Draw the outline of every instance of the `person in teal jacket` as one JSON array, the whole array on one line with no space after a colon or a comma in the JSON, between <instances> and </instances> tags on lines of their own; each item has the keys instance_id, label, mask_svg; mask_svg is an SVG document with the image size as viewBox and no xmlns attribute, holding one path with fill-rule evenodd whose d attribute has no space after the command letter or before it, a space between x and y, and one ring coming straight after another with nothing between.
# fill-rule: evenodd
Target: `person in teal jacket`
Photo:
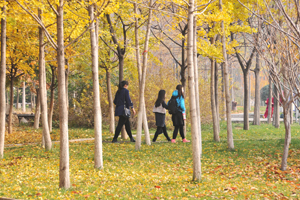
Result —
<instances>
[{"instance_id":1,"label":"person in teal jacket","mask_svg":"<svg viewBox=\"0 0 300 200\"><path fill-rule=\"evenodd\" d=\"M176 143L176 138L178 134L178 129L179 131L183 142L191 142L185 138L183 130L184 124L184 120L183 116L185 116L185 110L186 112L183 90L183 86L181 85L177 85L176 89L172 94L173 97L176 97L176 99L178 111L176 114L172 114L172 120L174 128L173 137L174 138L170 141L173 143Z\"/></svg>"}]
</instances>

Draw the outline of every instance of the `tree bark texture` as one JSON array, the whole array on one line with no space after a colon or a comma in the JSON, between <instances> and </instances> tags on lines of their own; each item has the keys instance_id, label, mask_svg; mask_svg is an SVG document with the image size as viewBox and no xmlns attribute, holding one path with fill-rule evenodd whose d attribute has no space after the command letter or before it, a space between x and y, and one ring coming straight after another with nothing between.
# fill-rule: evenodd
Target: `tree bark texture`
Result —
<instances>
[{"instance_id":1,"label":"tree bark texture","mask_svg":"<svg viewBox=\"0 0 300 200\"><path fill-rule=\"evenodd\" d=\"M194 65L194 61L193 57L194 49L193 47L194 43L194 30L193 32L194 27L193 22L194 24L194 0L189 0L188 15L188 25L187 48L187 54L188 76L189 98L190 106L190 110L191 128L192 142L193 164L193 181L200 181L201 179L201 158L198 126L197 112L195 88L194 69L195 71Z\"/></svg>"},{"instance_id":2,"label":"tree bark texture","mask_svg":"<svg viewBox=\"0 0 300 200\"><path fill-rule=\"evenodd\" d=\"M36 107L35 112L34 125L34 129L38 129L39 128L40 112L40 94L39 89L36 89L37 94L36 105L35 103Z\"/></svg>"},{"instance_id":3,"label":"tree bark texture","mask_svg":"<svg viewBox=\"0 0 300 200\"><path fill-rule=\"evenodd\" d=\"M47 98L46 79L45 59L45 55L44 42L44 33L43 29L39 26L39 80L40 86L39 84L40 95L41 113L43 133L43 136L45 144L45 150L51 150L51 148L52 144L49 130L48 119ZM39 9L39 17L42 21L41 17L41 13L42 14L41 10Z\"/></svg>"},{"instance_id":4,"label":"tree bark texture","mask_svg":"<svg viewBox=\"0 0 300 200\"><path fill-rule=\"evenodd\" d=\"M249 74L248 71L246 72L247 71L243 72L244 82L244 130L249 130L249 105L248 107L249 103L249 84L248 86L249 80L248 82L249 78Z\"/></svg>"},{"instance_id":5,"label":"tree bark texture","mask_svg":"<svg viewBox=\"0 0 300 200\"><path fill-rule=\"evenodd\" d=\"M289 147L291 139L291 126L290 109L290 105L284 105L284 117L285 135L284 149L283 153L281 166L281 170L284 171L287 169L287 162ZM285 104L287 104L286 102Z\"/></svg>"},{"instance_id":6,"label":"tree bark texture","mask_svg":"<svg viewBox=\"0 0 300 200\"><path fill-rule=\"evenodd\" d=\"M55 81L55 70L54 66L51 66L52 76L51 80L50 95L50 105L49 107L48 118L49 132L52 132L52 126L53 126L52 122L54 107L54 97Z\"/></svg>"},{"instance_id":7,"label":"tree bark texture","mask_svg":"<svg viewBox=\"0 0 300 200\"><path fill-rule=\"evenodd\" d=\"M198 83L199 78L198 69L197 44L197 24L196 15L194 15L193 22L194 27L193 28L193 38L194 36L193 43L193 58L195 78L194 80L195 82L195 91L196 101L197 117L198 123L197 121L198 127L199 142L200 156L201 159L202 155L202 141L201 122L201 118L200 105L199 86L199 81Z\"/></svg>"},{"instance_id":8,"label":"tree bark texture","mask_svg":"<svg viewBox=\"0 0 300 200\"><path fill-rule=\"evenodd\" d=\"M271 75L269 78L269 99L267 107L268 105L268 116L267 123L270 124L271 124L272 118L272 106L273 108L272 103L272 86Z\"/></svg>"},{"instance_id":9,"label":"tree bark texture","mask_svg":"<svg viewBox=\"0 0 300 200\"><path fill-rule=\"evenodd\" d=\"M109 69L106 69L106 75L107 87L108 95L109 109L110 121L110 125L109 127L110 133L114 133L115 129L115 125L114 108L113 99L112 95L111 84L111 75Z\"/></svg>"},{"instance_id":10,"label":"tree bark texture","mask_svg":"<svg viewBox=\"0 0 300 200\"><path fill-rule=\"evenodd\" d=\"M222 40L222 49L224 60L224 80L225 90L226 108L227 127L227 139L228 147L231 151L232 150L234 149L234 145L232 129L231 114L231 102L229 88L229 78L228 65L226 47L226 41L225 32L224 21L221 22ZM219 0L219 5L221 13L222 11L222 0Z\"/></svg>"},{"instance_id":11,"label":"tree bark texture","mask_svg":"<svg viewBox=\"0 0 300 200\"><path fill-rule=\"evenodd\" d=\"M260 60L259 53L257 53L256 56L256 67L254 71L255 75L255 99L254 114L253 125L260 125Z\"/></svg>"},{"instance_id":12,"label":"tree bark texture","mask_svg":"<svg viewBox=\"0 0 300 200\"><path fill-rule=\"evenodd\" d=\"M211 83L210 87L211 93L211 108L212 112L213 128L214 141L219 142L220 142L219 132L219 128L217 127L219 126L218 121L219 123L218 118L216 108L215 84L215 61L214 59L210 59L211 63Z\"/></svg>"},{"instance_id":13,"label":"tree bark texture","mask_svg":"<svg viewBox=\"0 0 300 200\"><path fill-rule=\"evenodd\" d=\"M26 112L26 93L25 88L26 90L25 84L25 80L23 83L22 99L22 112Z\"/></svg>"},{"instance_id":14,"label":"tree bark texture","mask_svg":"<svg viewBox=\"0 0 300 200\"><path fill-rule=\"evenodd\" d=\"M218 132L220 132L220 119L219 98L218 83L219 79L218 72L218 64L219 63L215 62L215 104L217 117L218 123L217 122L218 128Z\"/></svg>"},{"instance_id":15,"label":"tree bark texture","mask_svg":"<svg viewBox=\"0 0 300 200\"><path fill-rule=\"evenodd\" d=\"M275 128L279 128L280 126L280 112L279 105L280 107L279 102L280 96L277 88L275 86L274 88L275 92L274 97L274 123Z\"/></svg>"},{"instance_id":16,"label":"tree bark texture","mask_svg":"<svg viewBox=\"0 0 300 200\"><path fill-rule=\"evenodd\" d=\"M95 138L94 167L98 169L102 169L103 167L102 145L102 120L100 103L99 82L98 61L99 57L98 56L98 44L97 35L98 29L96 26L99 24L95 22L94 21L90 30L91 53L92 59L93 83L94 101L94 122ZM94 4L90 5L89 4L88 11L89 11L90 21L96 20L94 14L95 8Z\"/></svg>"},{"instance_id":17,"label":"tree bark texture","mask_svg":"<svg viewBox=\"0 0 300 200\"><path fill-rule=\"evenodd\" d=\"M64 2L63 0L59 0L59 4L57 7L58 14L57 17L57 52L58 74L58 90L59 110L60 132L60 155L59 178L59 187L66 189L70 188L69 162L69 151L68 128L68 117L67 102L66 95L65 68L64 45L64 28L63 21L64 23L63 12L63 6Z\"/></svg>"},{"instance_id":18,"label":"tree bark texture","mask_svg":"<svg viewBox=\"0 0 300 200\"><path fill-rule=\"evenodd\" d=\"M16 108L18 111L19 107L19 87L16 87L17 96L16 103Z\"/></svg>"},{"instance_id":19,"label":"tree bark texture","mask_svg":"<svg viewBox=\"0 0 300 200\"><path fill-rule=\"evenodd\" d=\"M12 132L13 126L12 128L12 123L13 107L13 90L14 76L11 76L10 89L10 97L9 112L9 116L8 129L8 133L11 134Z\"/></svg>"},{"instance_id":20,"label":"tree bark texture","mask_svg":"<svg viewBox=\"0 0 300 200\"><path fill-rule=\"evenodd\" d=\"M1 54L0 83L0 158L1 160L4 156L5 132L5 127L6 107L5 96L6 90L5 92L6 76L6 19L5 17L1 19ZM6 7L5 5L2 9L3 14L6 14Z\"/></svg>"},{"instance_id":21,"label":"tree bark texture","mask_svg":"<svg viewBox=\"0 0 300 200\"><path fill-rule=\"evenodd\" d=\"M149 4L150 10L149 8L148 21L146 31L144 49L143 57L142 70L142 76L140 84L140 90L139 103L140 101L138 114L137 129L137 135L136 144L135 146L136 150L140 150L141 146L142 125L143 119L145 116L146 109L145 108L145 100L144 95L145 89L146 75L147 71L148 51L149 47L150 31L152 19L152 9L153 0L150 0ZM145 134L146 139L146 143L151 144L150 137L149 133L148 136Z\"/></svg>"}]
</instances>

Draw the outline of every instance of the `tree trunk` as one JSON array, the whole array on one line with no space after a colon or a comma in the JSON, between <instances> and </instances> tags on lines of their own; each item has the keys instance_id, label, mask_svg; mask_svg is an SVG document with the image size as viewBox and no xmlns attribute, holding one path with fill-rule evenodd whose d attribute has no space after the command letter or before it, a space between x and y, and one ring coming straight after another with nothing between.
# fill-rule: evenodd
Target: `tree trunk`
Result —
<instances>
[{"instance_id":1,"label":"tree trunk","mask_svg":"<svg viewBox=\"0 0 300 200\"><path fill-rule=\"evenodd\" d=\"M194 65L194 61L193 57L194 49L193 44L194 46L194 30L193 32L194 26L193 24L194 20L194 0L189 0L188 15L188 24L187 47L187 54L188 76L189 98L190 106L190 110L191 128L192 142L193 164L193 181L200 181L201 179L201 160L199 136L198 123L197 115L196 96L195 92Z\"/></svg>"},{"instance_id":2,"label":"tree trunk","mask_svg":"<svg viewBox=\"0 0 300 200\"><path fill-rule=\"evenodd\" d=\"M298 121L299 114L299 110L297 109L299 105L298 106L299 102L297 99L296 101L295 104L296 102L295 107L295 123L299 122Z\"/></svg>"},{"instance_id":3,"label":"tree trunk","mask_svg":"<svg viewBox=\"0 0 300 200\"><path fill-rule=\"evenodd\" d=\"M31 107L31 113L33 111L34 101L34 96L33 92L30 91L30 95Z\"/></svg>"},{"instance_id":4,"label":"tree trunk","mask_svg":"<svg viewBox=\"0 0 300 200\"><path fill-rule=\"evenodd\" d=\"M186 68L184 67L186 67L185 63L186 61L185 52L186 48L185 43L185 38L182 39L181 51L181 55L182 53L181 58L182 56L181 60L182 60L180 72L181 78L181 83L184 88L186 87L186 83L185 72Z\"/></svg>"},{"instance_id":5,"label":"tree trunk","mask_svg":"<svg viewBox=\"0 0 300 200\"><path fill-rule=\"evenodd\" d=\"M143 126L145 138L145 142L147 145L151 145L151 141L150 136L148 125L147 117L146 106L146 102L145 104L144 102L143 115ZM145 100L143 101L145 102Z\"/></svg>"},{"instance_id":6,"label":"tree trunk","mask_svg":"<svg viewBox=\"0 0 300 200\"><path fill-rule=\"evenodd\" d=\"M248 73L248 82L249 80L248 89L248 109L250 112L251 108L251 75L252 74Z\"/></svg>"},{"instance_id":7,"label":"tree trunk","mask_svg":"<svg viewBox=\"0 0 300 200\"><path fill-rule=\"evenodd\" d=\"M221 118L222 119L224 119L225 121L226 117L226 102L225 87L225 83L224 68L224 61L221 65L222 82L222 98L223 110L223 114Z\"/></svg>"},{"instance_id":8,"label":"tree trunk","mask_svg":"<svg viewBox=\"0 0 300 200\"><path fill-rule=\"evenodd\" d=\"M268 109L268 124L271 124L272 116L272 106L273 108L272 103L272 84L271 77L269 77L269 94Z\"/></svg>"},{"instance_id":9,"label":"tree trunk","mask_svg":"<svg viewBox=\"0 0 300 200\"><path fill-rule=\"evenodd\" d=\"M20 109L19 108L19 87L16 87L17 96L16 103L16 110Z\"/></svg>"},{"instance_id":10,"label":"tree trunk","mask_svg":"<svg viewBox=\"0 0 300 200\"><path fill-rule=\"evenodd\" d=\"M244 130L249 130L249 103L250 105L249 98L249 84L248 86L249 80L248 82L249 76L248 71L244 70L243 72L244 80Z\"/></svg>"},{"instance_id":11,"label":"tree trunk","mask_svg":"<svg viewBox=\"0 0 300 200\"><path fill-rule=\"evenodd\" d=\"M124 67L124 56L122 55L120 56L119 57L119 82L123 81ZM127 139L128 137L128 136L125 129L125 125L124 124L121 130L121 138L123 139Z\"/></svg>"},{"instance_id":12,"label":"tree trunk","mask_svg":"<svg viewBox=\"0 0 300 200\"><path fill-rule=\"evenodd\" d=\"M50 95L50 105L49 107L48 118L49 132L52 132L52 124L53 126L52 122L54 107L54 93L55 77L55 70L53 66L51 66L52 76L51 80Z\"/></svg>"},{"instance_id":13,"label":"tree trunk","mask_svg":"<svg viewBox=\"0 0 300 200\"><path fill-rule=\"evenodd\" d=\"M8 106L9 102L9 94L7 89L6 91L6 103Z\"/></svg>"},{"instance_id":14,"label":"tree trunk","mask_svg":"<svg viewBox=\"0 0 300 200\"><path fill-rule=\"evenodd\" d=\"M218 118L216 110L215 87L215 61L212 59L210 59L211 63L211 83L210 87L211 91L211 107L212 113L213 127L214 141L219 142L220 142L218 123Z\"/></svg>"},{"instance_id":15,"label":"tree trunk","mask_svg":"<svg viewBox=\"0 0 300 200\"><path fill-rule=\"evenodd\" d=\"M64 46L64 30L63 21L64 23L63 14L63 6L64 2L63 0L59 0L59 4L57 7L58 14L57 17L57 53L58 75L58 90L59 110L60 132L60 150L59 183L59 187L66 189L70 188L69 164L69 151L68 128L68 116L67 103L66 94L65 69Z\"/></svg>"},{"instance_id":16,"label":"tree trunk","mask_svg":"<svg viewBox=\"0 0 300 200\"><path fill-rule=\"evenodd\" d=\"M40 112L40 94L39 89L36 89L37 94L36 105L35 114L34 125L34 129L38 129L39 128Z\"/></svg>"},{"instance_id":17,"label":"tree trunk","mask_svg":"<svg viewBox=\"0 0 300 200\"><path fill-rule=\"evenodd\" d=\"M22 112L26 112L26 95L25 86L25 82L24 80L23 85L22 100Z\"/></svg>"},{"instance_id":18,"label":"tree trunk","mask_svg":"<svg viewBox=\"0 0 300 200\"><path fill-rule=\"evenodd\" d=\"M218 83L218 78L219 80L218 73L218 65L216 61L215 64L215 101L216 111L218 123L217 122L218 128L218 132L220 132L220 119L219 104L219 98Z\"/></svg>"},{"instance_id":19,"label":"tree trunk","mask_svg":"<svg viewBox=\"0 0 300 200\"><path fill-rule=\"evenodd\" d=\"M225 88L226 104L226 108L227 126L227 138L228 148L231 150L235 149L234 148L233 135L232 131L231 112L231 102L229 88L229 81L228 64L227 60L226 43L225 30L224 25L224 21L221 22L222 40L222 49L224 60L224 82ZM219 5L221 13L223 11L222 6L222 0L219 0Z\"/></svg>"},{"instance_id":20,"label":"tree trunk","mask_svg":"<svg viewBox=\"0 0 300 200\"><path fill-rule=\"evenodd\" d=\"M199 144L200 154L200 159L202 156L202 140L201 123L201 119L200 104L199 87L199 83L198 81L199 77L198 70L198 66L197 47L197 28L196 17L194 14L193 23L194 23L193 34L194 39L193 40L193 57L194 69L195 77L194 82L195 80L195 96L197 113L197 117L198 123L197 121L198 127ZM196 7L196 4L195 5Z\"/></svg>"},{"instance_id":21,"label":"tree trunk","mask_svg":"<svg viewBox=\"0 0 300 200\"><path fill-rule=\"evenodd\" d=\"M10 98L9 117L8 129L8 133L11 134L12 132L12 123L13 107L13 87L14 79L13 74L11 78L10 89Z\"/></svg>"},{"instance_id":22,"label":"tree trunk","mask_svg":"<svg viewBox=\"0 0 300 200\"><path fill-rule=\"evenodd\" d=\"M256 67L254 71L255 75L255 101L254 112L253 125L260 125L260 62L259 53L257 53L256 56Z\"/></svg>"},{"instance_id":23,"label":"tree trunk","mask_svg":"<svg viewBox=\"0 0 300 200\"><path fill-rule=\"evenodd\" d=\"M290 124L293 124L293 119L294 121L293 117L294 119L293 114L293 104L291 104L290 107Z\"/></svg>"},{"instance_id":24,"label":"tree trunk","mask_svg":"<svg viewBox=\"0 0 300 200\"><path fill-rule=\"evenodd\" d=\"M119 56L119 82L123 81L124 77L124 74L123 76L124 72L124 57L123 56Z\"/></svg>"},{"instance_id":25,"label":"tree trunk","mask_svg":"<svg viewBox=\"0 0 300 200\"><path fill-rule=\"evenodd\" d=\"M44 33L43 29L39 26L39 80L40 86L39 84L40 91L40 95L41 111L42 117L41 115L42 120L43 136L45 144L45 149L46 151L51 150L51 148L52 144L49 130L48 119L47 98L46 79L45 59L44 40ZM41 16L42 12L39 8L39 17L42 21Z\"/></svg>"},{"instance_id":26,"label":"tree trunk","mask_svg":"<svg viewBox=\"0 0 300 200\"><path fill-rule=\"evenodd\" d=\"M139 89L140 89L139 102L140 102L139 107L138 116L137 127L136 142L135 149L140 151L141 145L142 125L143 119L146 115L145 102L144 94L145 90L145 86L147 69L148 53L150 35L150 31L152 19L152 9L153 0L150 0L149 5L150 9L149 10L148 21L146 31L144 49L143 57L142 70L142 76ZM146 143L151 144L150 137L149 133L147 137L145 134L146 139Z\"/></svg>"},{"instance_id":27,"label":"tree trunk","mask_svg":"<svg viewBox=\"0 0 300 200\"><path fill-rule=\"evenodd\" d=\"M275 86L274 90L275 88L274 101L274 124L275 128L279 128L280 126L280 115L279 102L280 96L277 88Z\"/></svg>"},{"instance_id":28,"label":"tree trunk","mask_svg":"<svg viewBox=\"0 0 300 200\"><path fill-rule=\"evenodd\" d=\"M138 24L138 19L139 18L135 17L135 36L136 56L138 72L139 84L139 88L141 87L142 77L142 68L140 60L140 51L139 44L138 29L139 25ZM149 131L147 118L146 105L144 105L143 114L143 123L142 121L145 137L145 141L147 145L151 145L150 135ZM137 15L138 11L137 11L138 9L136 3L134 5L134 11Z\"/></svg>"},{"instance_id":29,"label":"tree trunk","mask_svg":"<svg viewBox=\"0 0 300 200\"><path fill-rule=\"evenodd\" d=\"M98 169L102 169L103 167L102 145L102 122L101 109L100 102L99 83L98 62L99 57L98 56L98 38L97 40L98 32L98 24L97 22L93 22L92 26L90 29L91 55L92 59L93 85L94 99L94 122L95 138L94 167ZM89 13L90 21L94 21L92 20L98 21L95 19L94 10L95 5L93 4L89 5L88 9Z\"/></svg>"},{"instance_id":30,"label":"tree trunk","mask_svg":"<svg viewBox=\"0 0 300 200\"><path fill-rule=\"evenodd\" d=\"M6 18L4 17L2 18L1 19L1 60L0 79L0 158L1 160L4 156L5 133L5 128L6 108L5 97L6 71ZM2 10L3 14L6 14L6 6L3 6Z\"/></svg>"},{"instance_id":31,"label":"tree trunk","mask_svg":"<svg viewBox=\"0 0 300 200\"><path fill-rule=\"evenodd\" d=\"M106 69L106 77L107 85L108 97L109 107L110 123L110 133L114 133L115 129L115 124L114 109L112 93L111 88L111 75L109 69Z\"/></svg>"},{"instance_id":32,"label":"tree trunk","mask_svg":"<svg viewBox=\"0 0 300 200\"><path fill-rule=\"evenodd\" d=\"M287 162L289 147L291 139L291 126L290 119L291 121L290 114L290 105L284 105L284 118L285 132L285 136L284 149L283 153L281 166L281 170L284 171L287 169ZM287 104L286 102L285 104Z\"/></svg>"},{"instance_id":33,"label":"tree trunk","mask_svg":"<svg viewBox=\"0 0 300 200\"><path fill-rule=\"evenodd\" d=\"M67 110L69 113L69 105L68 90L68 81L69 69L69 65L67 60L67 69L65 69L65 86L66 100Z\"/></svg>"}]
</instances>

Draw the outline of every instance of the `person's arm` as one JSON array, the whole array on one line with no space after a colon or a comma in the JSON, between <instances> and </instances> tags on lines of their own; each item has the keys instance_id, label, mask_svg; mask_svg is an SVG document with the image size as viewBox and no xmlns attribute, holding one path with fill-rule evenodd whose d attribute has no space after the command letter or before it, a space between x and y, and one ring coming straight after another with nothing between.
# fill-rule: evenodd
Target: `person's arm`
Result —
<instances>
[{"instance_id":1,"label":"person's arm","mask_svg":"<svg viewBox=\"0 0 300 200\"><path fill-rule=\"evenodd\" d=\"M162 107L166 109L168 109L168 107L166 103L165 102L164 100L162 103Z\"/></svg>"},{"instance_id":2,"label":"person's arm","mask_svg":"<svg viewBox=\"0 0 300 200\"><path fill-rule=\"evenodd\" d=\"M133 106L133 104L130 98L129 91L130 90L126 90L125 92L125 96L126 106L131 108L133 112L134 116L136 113L136 112Z\"/></svg>"},{"instance_id":3,"label":"person's arm","mask_svg":"<svg viewBox=\"0 0 300 200\"><path fill-rule=\"evenodd\" d=\"M184 99L182 96L180 99L180 106L179 104L181 111L182 109L182 113L185 113L186 110L185 105Z\"/></svg>"}]
</instances>

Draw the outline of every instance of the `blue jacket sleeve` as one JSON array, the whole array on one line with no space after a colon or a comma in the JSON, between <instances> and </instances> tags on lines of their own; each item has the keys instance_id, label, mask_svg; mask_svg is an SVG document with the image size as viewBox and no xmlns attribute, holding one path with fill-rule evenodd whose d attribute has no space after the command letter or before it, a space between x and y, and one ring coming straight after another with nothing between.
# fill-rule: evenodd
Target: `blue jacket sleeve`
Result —
<instances>
[{"instance_id":1,"label":"blue jacket sleeve","mask_svg":"<svg viewBox=\"0 0 300 200\"><path fill-rule=\"evenodd\" d=\"M125 95L126 107L129 108L129 107L133 108L133 104L130 98L129 91L127 90L125 91Z\"/></svg>"},{"instance_id":2,"label":"blue jacket sleeve","mask_svg":"<svg viewBox=\"0 0 300 200\"><path fill-rule=\"evenodd\" d=\"M186 109L185 106L185 102L183 97L179 98L179 106L182 111L182 113L185 113Z\"/></svg>"}]
</instances>

